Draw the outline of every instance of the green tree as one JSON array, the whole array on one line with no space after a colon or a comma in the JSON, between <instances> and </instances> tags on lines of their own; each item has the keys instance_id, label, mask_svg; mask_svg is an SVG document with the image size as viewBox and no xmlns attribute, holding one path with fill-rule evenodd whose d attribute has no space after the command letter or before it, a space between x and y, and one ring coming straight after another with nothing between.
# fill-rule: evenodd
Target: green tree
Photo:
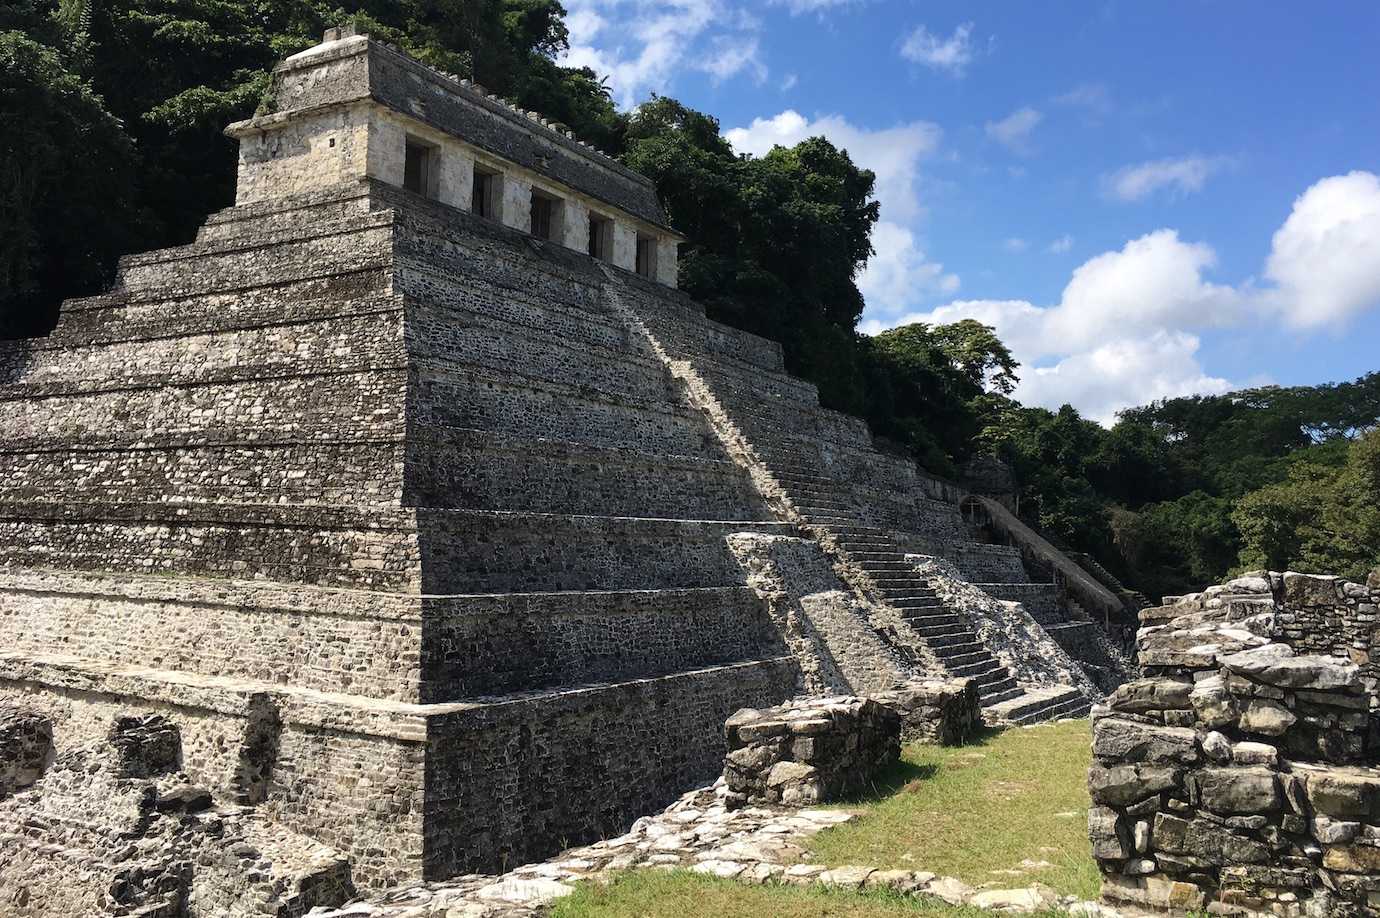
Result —
<instances>
[{"instance_id":1,"label":"green tree","mask_svg":"<svg viewBox=\"0 0 1380 918\"><path fill-rule=\"evenodd\" d=\"M70 293L93 293L107 285L117 255L139 246L147 224L137 205L138 158L119 121L105 110L101 100L84 80L67 70L57 51L13 31L0 33L0 336L32 335L46 331L47 318L38 306L50 290L60 288Z\"/></svg>"}]
</instances>

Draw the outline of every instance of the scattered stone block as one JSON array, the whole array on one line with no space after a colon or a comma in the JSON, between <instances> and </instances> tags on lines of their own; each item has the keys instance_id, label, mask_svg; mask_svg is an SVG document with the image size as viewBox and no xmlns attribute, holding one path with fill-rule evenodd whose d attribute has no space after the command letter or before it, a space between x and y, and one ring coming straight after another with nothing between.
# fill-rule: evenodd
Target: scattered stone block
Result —
<instances>
[{"instance_id":1,"label":"scattered stone block","mask_svg":"<svg viewBox=\"0 0 1380 918\"><path fill-rule=\"evenodd\" d=\"M803 699L765 710L743 709L727 720L725 731L729 750L725 758L724 777L728 790L726 801L730 807L740 807L754 801L800 807L825 802L865 790L884 768L894 764L899 757L902 717L895 709L868 698L835 697L819 699Z\"/></svg>"}]
</instances>

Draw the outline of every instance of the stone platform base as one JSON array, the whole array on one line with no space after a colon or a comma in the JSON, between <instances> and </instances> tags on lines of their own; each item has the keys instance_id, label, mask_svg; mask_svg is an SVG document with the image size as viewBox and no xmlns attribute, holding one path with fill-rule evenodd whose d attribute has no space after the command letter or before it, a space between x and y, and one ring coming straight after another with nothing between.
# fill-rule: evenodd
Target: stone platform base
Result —
<instances>
[{"instance_id":1,"label":"stone platform base","mask_svg":"<svg viewBox=\"0 0 1380 918\"><path fill-rule=\"evenodd\" d=\"M552 853L568 842L614 835L640 814L657 810L684 789L714 778L723 763L722 723L743 702L769 706L789 694L796 675L790 657L716 666L659 677L497 697L476 702L421 705L306 690L280 685L87 661L58 655L0 653L0 699L40 713L51 721L57 755L103 736L112 719L125 714L159 714L176 724L182 735L182 771L222 800L250 805L349 856L359 886L373 888L526 862Z\"/></svg>"}]
</instances>

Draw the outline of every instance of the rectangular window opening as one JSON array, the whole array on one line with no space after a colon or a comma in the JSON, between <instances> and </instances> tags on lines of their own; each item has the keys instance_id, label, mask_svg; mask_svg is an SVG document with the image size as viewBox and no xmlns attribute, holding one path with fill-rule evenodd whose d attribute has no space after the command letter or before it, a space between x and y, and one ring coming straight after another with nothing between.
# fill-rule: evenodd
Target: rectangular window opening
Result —
<instances>
[{"instance_id":1,"label":"rectangular window opening","mask_svg":"<svg viewBox=\"0 0 1380 918\"><path fill-rule=\"evenodd\" d=\"M498 208L498 197L501 179L498 173L476 165L474 169L471 210L475 215L489 219L496 219Z\"/></svg>"},{"instance_id":2,"label":"rectangular window opening","mask_svg":"<svg viewBox=\"0 0 1380 918\"><path fill-rule=\"evenodd\" d=\"M436 148L410 137L405 141L405 156L403 186L406 190L428 197L434 197Z\"/></svg>"},{"instance_id":3,"label":"rectangular window opening","mask_svg":"<svg viewBox=\"0 0 1380 918\"><path fill-rule=\"evenodd\" d=\"M635 269L637 274L649 278L655 278L657 273L658 240L654 237L639 234L637 240Z\"/></svg>"},{"instance_id":4,"label":"rectangular window opening","mask_svg":"<svg viewBox=\"0 0 1380 918\"><path fill-rule=\"evenodd\" d=\"M563 208L561 200L533 189L531 197L531 234L539 239L550 240L557 239L560 233Z\"/></svg>"},{"instance_id":5,"label":"rectangular window opening","mask_svg":"<svg viewBox=\"0 0 1380 918\"><path fill-rule=\"evenodd\" d=\"M610 261L612 257L612 239L613 225L612 220L592 213L589 219L589 231L588 254L596 258L605 261Z\"/></svg>"}]
</instances>

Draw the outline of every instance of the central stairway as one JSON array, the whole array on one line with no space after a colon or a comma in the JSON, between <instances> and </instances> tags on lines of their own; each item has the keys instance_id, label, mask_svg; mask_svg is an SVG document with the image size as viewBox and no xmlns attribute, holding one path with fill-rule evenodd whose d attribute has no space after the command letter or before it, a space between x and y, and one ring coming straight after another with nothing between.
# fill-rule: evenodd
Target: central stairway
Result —
<instances>
[{"instance_id":1,"label":"central stairway","mask_svg":"<svg viewBox=\"0 0 1380 918\"><path fill-rule=\"evenodd\" d=\"M963 611L949 607L909 555L953 556L972 538L959 513L956 495L944 500L931 494L931 480L912 461L876 451L865 421L820 406L816 387L785 372L778 345L705 319L702 308L685 297L606 271L605 296L691 390L700 389L700 406L725 440L737 443L737 461L755 469L759 487L775 490L786 515L816 537L852 589L894 613L900 626L875 629L901 660L916 664L920 647L936 659L946 675L974 679L989 720L1028 723L1087 713L1091 703L1083 690L1071 685L1022 685L985 643ZM997 546L968 546L977 550L1013 553Z\"/></svg>"}]
</instances>

